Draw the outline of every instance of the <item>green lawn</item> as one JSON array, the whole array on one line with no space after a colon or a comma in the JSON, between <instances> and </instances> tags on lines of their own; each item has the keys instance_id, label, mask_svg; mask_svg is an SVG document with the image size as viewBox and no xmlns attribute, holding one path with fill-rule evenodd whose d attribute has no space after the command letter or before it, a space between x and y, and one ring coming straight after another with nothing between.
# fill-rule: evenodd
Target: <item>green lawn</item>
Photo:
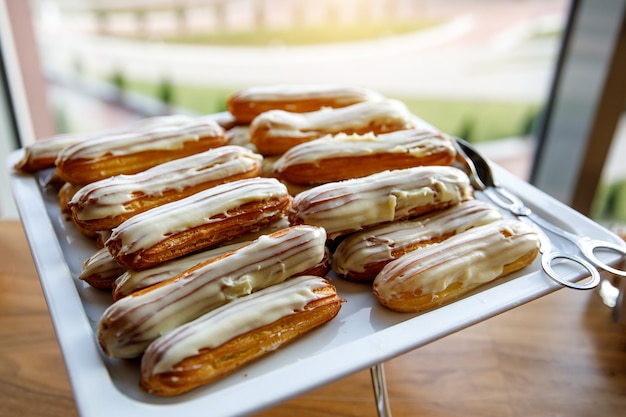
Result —
<instances>
[{"instance_id":1,"label":"green lawn","mask_svg":"<svg viewBox=\"0 0 626 417\"><path fill-rule=\"evenodd\" d=\"M500 102L449 100L422 100L414 98L397 97L406 103L413 113L444 131L450 134L475 142L492 140L527 134L531 131L531 125L540 107L538 104L525 102Z\"/></svg>"}]
</instances>

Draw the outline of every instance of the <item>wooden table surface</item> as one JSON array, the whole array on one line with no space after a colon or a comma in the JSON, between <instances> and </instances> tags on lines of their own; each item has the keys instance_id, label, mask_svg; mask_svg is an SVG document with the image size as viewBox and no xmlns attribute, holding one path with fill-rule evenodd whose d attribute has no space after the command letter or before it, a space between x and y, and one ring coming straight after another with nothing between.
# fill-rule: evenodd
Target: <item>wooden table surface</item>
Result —
<instances>
[{"instance_id":1,"label":"wooden table surface","mask_svg":"<svg viewBox=\"0 0 626 417\"><path fill-rule=\"evenodd\" d=\"M385 363L388 387L393 416L497 417L590 416L616 417L626 415L626 328L611 321L611 310L603 305L596 291L561 290ZM0 417L60 416L69 417L77 414L67 375L27 243L20 222L0 220ZM289 401L258 415L265 417L297 416L302 417L327 416L376 416L369 371L365 370Z\"/></svg>"}]
</instances>

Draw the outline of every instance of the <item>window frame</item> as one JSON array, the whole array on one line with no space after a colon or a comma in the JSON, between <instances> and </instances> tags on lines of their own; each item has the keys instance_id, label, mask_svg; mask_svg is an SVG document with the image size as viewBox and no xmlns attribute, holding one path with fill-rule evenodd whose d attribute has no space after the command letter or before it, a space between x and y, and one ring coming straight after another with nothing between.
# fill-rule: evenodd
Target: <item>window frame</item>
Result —
<instances>
[{"instance_id":1,"label":"window frame","mask_svg":"<svg viewBox=\"0 0 626 417\"><path fill-rule=\"evenodd\" d=\"M531 170L530 181L533 185L587 216L591 213L607 156L614 138L618 122L625 109L626 99L626 49L626 0L572 0L549 95L537 133L537 145Z\"/></svg>"}]
</instances>

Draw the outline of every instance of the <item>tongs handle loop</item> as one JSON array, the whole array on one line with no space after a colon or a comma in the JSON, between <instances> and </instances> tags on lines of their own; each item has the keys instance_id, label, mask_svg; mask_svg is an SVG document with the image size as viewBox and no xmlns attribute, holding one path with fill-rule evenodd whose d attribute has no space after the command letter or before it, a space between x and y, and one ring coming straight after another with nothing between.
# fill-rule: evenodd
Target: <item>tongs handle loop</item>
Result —
<instances>
[{"instance_id":1,"label":"tongs handle loop","mask_svg":"<svg viewBox=\"0 0 626 417\"><path fill-rule=\"evenodd\" d=\"M588 290L597 287L601 281L601 276L597 269L589 262L577 256L573 256L557 252L551 252L549 253L544 253L541 259L543 269L548 276L562 285L573 289L582 290ZM554 269L552 265L556 259L563 259L577 263L585 269L590 274L587 280L575 282L565 280L562 274L558 274Z\"/></svg>"},{"instance_id":2,"label":"tongs handle loop","mask_svg":"<svg viewBox=\"0 0 626 417\"><path fill-rule=\"evenodd\" d=\"M595 253L596 250L604 250L619 253L626 258L626 246L622 245L600 240L588 240L584 241L579 241L579 248L588 260L597 267L608 272L620 277L626 277L626 271L624 270L613 267L600 260ZM626 265L624 260L621 265Z\"/></svg>"},{"instance_id":3,"label":"tongs handle loop","mask_svg":"<svg viewBox=\"0 0 626 417\"><path fill-rule=\"evenodd\" d=\"M572 234L556 226L531 212L527 217L536 224L545 230L549 231L559 236L576 245L581 252L585 259L597 268L611 273L620 277L626 277L626 271L610 265L600 259L595 252L598 250L603 250L607 252L612 252L620 255L626 259L626 245L614 243L609 241L597 240L593 240L586 237L580 237ZM621 265L626 265L623 261Z\"/></svg>"},{"instance_id":4,"label":"tongs handle loop","mask_svg":"<svg viewBox=\"0 0 626 417\"><path fill-rule=\"evenodd\" d=\"M546 273L554 280L568 287L576 289L590 289L600 284L600 276L597 267L622 277L626 277L626 272L610 266L598 259L594 251L600 249L616 252L626 257L626 247L611 242L593 241L586 237L581 237L568 232L537 215L517 196L498 185L494 177L488 162L473 146L459 138L455 142L458 152L458 159L468 173L473 185L479 190L483 192L488 199L496 205L510 212L517 217L532 222L541 229L560 237L577 246L581 253L587 259L552 251L550 239L544 235L541 239L542 265ZM551 266L555 259L564 259L577 263L590 273L590 279L585 281L581 284L569 282L558 275Z\"/></svg>"},{"instance_id":5,"label":"tongs handle loop","mask_svg":"<svg viewBox=\"0 0 626 417\"><path fill-rule=\"evenodd\" d=\"M535 214L516 196L505 189L500 187L489 187L483 191L489 198L493 202L497 205L508 210L515 215L521 217L525 217L543 229L561 237L574 244L578 247L588 262L597 268L607 271L619 277L626 277L626 271L609 265L597 257L595 250L603 250L618 253L626 258L626 245L613 243L608 241L594 240L574 235L558 227ZM573 257L562 255L558 257L573 260Z\"/></svg>"}]
</instances>

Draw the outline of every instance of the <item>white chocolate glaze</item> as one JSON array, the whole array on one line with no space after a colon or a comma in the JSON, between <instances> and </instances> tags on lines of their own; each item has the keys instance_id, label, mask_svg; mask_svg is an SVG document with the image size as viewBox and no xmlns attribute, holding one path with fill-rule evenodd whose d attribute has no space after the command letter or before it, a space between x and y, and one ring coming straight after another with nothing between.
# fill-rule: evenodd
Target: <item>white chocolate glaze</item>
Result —
<instances>
[{"instance_id":1,"label":"white chocolate glaze","mask_svg":"<svg viewBox=\"0 0 626 417\"><path fill-rule=\"evenodd\" d=\"M201 120L197 117L183 114L172 114L174 115L169 115L149 117L140 119L122 127L98 132L94 132L92 136L101 136L110 134L139 132L152 129L171 126L172 127L179 126L191 123L195 120Z\"/></svg>"},{"instance_id":2,"label":"white chocolate glaze","mask_svg":"<svg viewBox=\"0 0 626 417\"><path fill-rule=\"evenodd\" d=\"M114 285L113 292L115 299L128 295L136 291L169 279L207 259L211 258L242 246L249 243L264 234L268 234L289 227L289 222L284 216L280 219L264 228L254 232L250 232L230 240L228 245L218 247L207 250L165 262L155 267L140 271L134 270L128 270L119 276Z\"/></svg>"},{"instance_id":3,"label":"white chocolate glaze","mask_svg":"<svg viewBox=\"0 0 626 417\"><path fill-rule=\"evenodd\" d=\"M33 160L38 159L56 159L60 151L66 147L90 138L90 134L63 134L48 138L35 141L35 142L25 147L25 159Z\"/></svg>"},{"instance_id":4,"label":"white chocolate glaze","mask_svg":"<svg viewBox=\"0 0 626 417\"><path fill-rule=\"evenodd\" d=\"M362 134L349 134L341 133L333 135L328 135L315 140L297 145L285 152L274 164L274 169L278 174L289 167L304 164L315 164L324 159L365 156L370 155L394 153L399 154L407 154L417 158L421 158L434 154L445 152L453 155L455 151L454 146L450 138L439 132L427 130L407 129L384 134L376 135L372 133Z\"/></svg>"},{"instance_id":5,"label":"white chocolate glaze","mask_svg":"<svg viewBox=\"0 0 626 417\"><path fill-rule=\"evenodd\" d=\"M229 129L226 133L228 140L228 144L231 145L241 146L256 152L256 146L250 142L250 137L249 126L245 125L246 126L235 126Z\"/></svg>"},{"instance_id":6,"label":"white chocolate glaze","mask_svg":"<svg viewBox=\"0 0 626 417\"><path fill-rule=\"evenodd\" d=\"M129 211L128 205L139 196L144 197L162 195L163 191L172 190L181 191L186 188L209 182L216 182L240 174L252 171L259 171L262 163L262 156L239 146L224 146L161 164L147 170L131 175L119 175L94 182L83 187L74 196L69 206L76 206L75 215L78 220L91 220L117 216Z\"/></svg>"},{"instance_id":7,"label":"white chocolate glaze","mask_svg":"<svg viewBox=\"0 0 626 417\"><path fill-rule=\"evenodd\" d=\"M289 194L286 187L275 179L258 177L235 181L230 183L219 185L197 193L185 198L153 208L130 218L112 230L111 236L107 242L118 239L121 243L120 253L130 254L155 245L167 236L206 224L220 220L220 216L246 203L257 201L265 201L275 198L281 198ZM270 216L274 213L261 213Z\"/></svg>"},{"instance_id":8,"label":"white chocolate glaze","mask_svg":"<svg viewBox=\"0 0 626 417\"><path fill-rule=\"evenodd\" d=\"M425 166L398 170L387 171L360 178L324 184L302 192L295 197L289 215L301 222L324 227L330 235L360 230L366 226L407 218L415 214L416 208L426 207L434 205L451 205L472 198L473 192L466 174L457 168L445 166Z\"/></svg>"},{"instance_id":9,"label":"white chocolate glaze","mask_svg":"<svg viewBox=\"0 0 626 417\"><path fill-rule=\"evenodd\" d=\"M105 311L99 322L98 338L104 351L112 357L135 357L140 355L150 342L169 331L235 299L283 281L314 266L324 258L326 234L322 228L307 226L295 226L268 235L264 235L249 244L219 257L210 259L166 281L116 301Z\"/></svg>"},{"instance_id":10,"label":"white chocolate glaze","mask_svg":"<svg viewBox=\"0 0 626 417\"><path fill-rule=\"evenodd\" d=\"M65 161L73 159L83 159L98 158L107 155L121 155L131 153L154 150L162 150L179 149L183 147L185 143L198 141L203 138L224 136L224 129L211 119L191 119L186 123L148 125L136 131L117 133L90 138L66 147L58 155L56 165L61 164Z\"/></svg>"},{"instance_id":11,"label":"white chocolate glaze","mask_svg":"<svg viewBox=\"0 0 626 417\"><path fill-rule=\"evenodd\" d=\"M148 375L163 373L173 369L175 365L187 357L197 355L201 349L214 348L238 336L270 324L282 318L303 310L309 302L328 296L314 293L315 289L326 287L329 283L321 277L300 276L261 290L253 294L241 298L212 311L178 328L156 340L147 348L142 360L142 372Z\"/></svg>"},{"instance_id":12,"label":"white chocolate glaze","mask_svg":"<svg viewBox=\"0 0 626 417\"><path fill-rule=\"evenodd\" d=\"M152 268L144 270L127 270L116 279L114 286L114 298L121 298L139 290L164 281L177 275L209 259L225 253L242 246L246 243L237 243L218 247L203 251L162 263Z\"/></svg>"},{"instance_id":13,"label":"white chocolate glaze","mask_svg":"<svg viewBox=\"0 0 626 417\"><path fill-rule=\"evenodd\" d=\"M326 100L331 99L339 105L343 105L356 102L378 99L383 98L380 94L371 90L355 87L330 84L315 84L311 85L303 84L284 84L280 85L260 86L249 87L238 92L235 96L236 101L241 102L248 102L249 108L254 108L255 104L259 102L291 101L314 100Z\"/></svg>"},{"instance_id":14,"label":"white chocolate glaze","mask_svg":"<svg viewBox=\"0 0 626 417\"><path fill-rule=\"evenodd\" d=\"M82 187L82 186L69 183L65 182L59 189L57 194L62 212L69 213L69 203L73 197Z\"/></svg>"},{"instance_id":15,"label":"white chocolate glaze","mask_svg":"<svg viewBox=\"0 0 626 417\"><path fill-rule=\"evenodd\" d=\"M474 287L491 281L502 275L504 266L512 263L538 248L539 244L538 235L532 226L517 220L503 220L465 231L444 241L407 254L387 264L376 277L373 284L374 291L380 299L390 300L413 295L417 296L429 294L436 294L446 289L453 283L459 282L464 287Z\"/></svg>"},{"instance_id":16,"label":"white chocolate glaze","mask_svg":"<svg viewBox=\"0 0 626 417\"><path fill-rule=\"evenodd\" d=\"M191 121L191 117L183 115L170 115L143 119L130 124L121 128L102 130L96 132L80 133L62 134L38 140L31 144L25 147L25 154L23 160L17 165L27 165L28 161L45 160L50 160L54 161L62 150L67 147L86 140L90 140L107 135L135 132L160 126L177 125Z\"/></svg>"},{"instance_id":17,"label":"white chocolate glaze","mask_svg":"<svg viewBox=\"0 0 626 417\"><path fill-rule=\"evenodd\" d=\"M215 113L197 116L194 116L194 120L199 120L197 121L206 120L210 120L214 121L219 125L225 129L229 129L236 125L236 121L232 114L228 112L221 112L219 113Z\"/></svg>"},{"instance_id":18,"label":"white chocolate glaze","mask_svg":"<svg viewBox=\"0 0 626 417\"><path fill-rule=\"evenodd\" d=\"M274 110L265 112L256 117L250 126L251 132L261 128L270 128L266 136L269 140L272 137L309 137L311 132L320 132L320 136L326 133L357 132L371 127L378 126L385 130L385 126L399 126L403 129L409 129L413 127L414 117L402 102L392 99L384 99L384 100L368 101L334 109L327 108L312 112L304 113L294 113L281 110ZM251 135L254 143L254 134Z\"/></svg>"},{"instance_id":19,"label":"white chocolate glaze","mask_svg":"<svg viewBox=\"0 0 626 417\"><path fill-rule=\"evenodd\" d=\"M404 221L394 222L373 227L347 236L338 246L333 254L332 263L333 270L340 275L346 275L350 273L363 273L372 265L386 263L396 258L394 251L401 250L407 246L426 245L439 241L444 237L458 234L466 230L502 219L501 213L492 205L484 201L472 199L460 203L445 209Z\"/></svg>"},{"instance_id":20,"label":"white chocolate glaze","mask_svg":"<svg viewBox=\"0 0 626 417\"><path fill-rule=\"evenodd\" d=\"M98 275L114 275L119 276L125 272L127 269L116 263L110 253L106 248L102 248L84 262L82 271L79 276L79 279L86 280L91 276Z\"/></svg>"}]
</instances>

